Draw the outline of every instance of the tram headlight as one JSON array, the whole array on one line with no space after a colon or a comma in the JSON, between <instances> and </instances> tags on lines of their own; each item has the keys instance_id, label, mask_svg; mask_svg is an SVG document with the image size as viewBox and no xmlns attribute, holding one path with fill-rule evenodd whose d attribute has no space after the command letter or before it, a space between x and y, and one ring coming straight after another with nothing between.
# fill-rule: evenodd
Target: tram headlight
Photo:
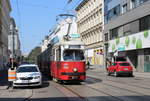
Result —
<instances>
[{"instance_id":1,"label":"tram headlight","mask_svg":"<svg viewBox=\"0 0 150 101\"><path fill-rule=\"evenodd\" d=\"M64 48L67 49L70 47L68 45L64 45Z\"/></svg>"},{"instance_id":2,"label":"tram headlight","mask_svg":"<svg viewBox=\"0 0 150 101\"><path fill-rule=\"evenodd\" d=\"M73 71L76 72L79 70L76 68L74 68Z\"/></svg>"},{"instance_id":3,"label":"tram headlight","mask_svg":"<svg viewBox=\"0 0 150 101\"><path fill-rule=\"evenodd\" d=\"M81 49L84 49L84 46L81 46Z\"/></svg>"}]
</instances>

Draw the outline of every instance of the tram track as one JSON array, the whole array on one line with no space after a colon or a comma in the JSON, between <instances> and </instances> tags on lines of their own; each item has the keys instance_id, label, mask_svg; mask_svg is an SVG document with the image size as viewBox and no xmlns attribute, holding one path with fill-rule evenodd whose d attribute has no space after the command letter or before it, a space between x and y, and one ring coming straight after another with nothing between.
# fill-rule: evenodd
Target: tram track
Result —
<instances>
[{"instance_id":1,"label":"tram track","mask_svg":"<svg viewBox=\"0 0 150 101\"><path fill-rule=\"evenodd\" d=\"M142 95L137 97L139 98L140 96L140 99L147 99L145 100L150 99L150 97L145 95L142 93L141 93L131 90L124 88L123 88L109 84L102 82L104 85L108 86L122 90L124 90L134 94ZM83 85L93 90L104 94L115 99L117 100L115 101L127 101L117 96L113 96L115 95L109 93L109 92L99 89L98 89L94 87L92 87L87 84ZM89 101L88 98L82 96L72 88L66 85L60 85L59 83L59 86L61 86L67 89L67 90L71 92L77 96L81 99L83 100L81 101ZM100 80L97 79L92 77L90 77L89 76L87 77L92 79L92 81L95 80L96 82ZM107 81L115 82L117 81L109 80ZM125 84L123 83L121 82L121 84Z\"/></svg>"},{"instance_id":2,"label":"tram track","mask_svg":"<svg viewBox=\"0 0 150 101\"><path fill-rule=\"evenodd\" d=\"M91 101L87 98L82 96L72 89L70 89L72 88L65 85L62 85L57 83L55 84L61 86L65 88L69 91L76 95L81 99L83 100L81 101ZM104 90L101 90L91 87L87 85L83 85L93 90L104 94L117 100L114 101L126 101L124 100L119 98L108 93L103 91ZM57 87L56 86L56 88L57 88ZM78 99L78 101L79 101L79 100Z\"/></svg>"},{"instance_id":3,"label":"tram track","mask_svg":"<svg viewBox=\"0 0 150 101\"><path fill-rule=\"evenodd\" d=\"M68 87L64 85L57 83L53 81L50 83L57 89L63 93L65 97L66 96L67 97L69 101L89 101L87 98L82 96ZM72 99L73 96L75 99ZM70 95L68 95L69 92Z\"/></svg>"},{"instance_id":4,"label":"tram track","mask_svg":"<svg viewBox=\"0 0 150 101\"><path fill-rule=\"evenodd\" d=\"M129 86L134 86L144 89L150 89L149 87L143 87L136 84L131 83L133 84L125 82L116 80L111 80L107 78L103 78L104 80L109 81L116 82L121 84L125 84ZM96 79L94 78L99 79L99 78L94 76L94 77L90 75L91 76L86 76L88 77L93 78Z\"/></svg>"},{"instance_id":5,"label":"tram track","mask_svg":"<svg viewBox=\"0 0 150 101\"><path fill-rule=\"evenodd\" d=\"M145 95L142 93L135 91L124 88L116 86L106 83L102 82L104 85L116 88L118 89L127 91L133 93L140 95L142 96L138 96L145 99L146 97L146 99L150 99L150 96ZM93 78L92 76L92 78L88 76L88 78L90 78L97 81L97 78ZM116 84L116 81L110 80L107 81L115 82ZM96 90L99 90L95 88L94 88L90 86L88 86ZM126 83L122 83L120 84L124 84ZM102 91L102 92L106 93L103 91ZM120 100L123 101L125 100ZM118 82L117 81L117 83L118 83ZM146 89L146 88L145 87L145 89Z\"/></svg>"}]
</instances>

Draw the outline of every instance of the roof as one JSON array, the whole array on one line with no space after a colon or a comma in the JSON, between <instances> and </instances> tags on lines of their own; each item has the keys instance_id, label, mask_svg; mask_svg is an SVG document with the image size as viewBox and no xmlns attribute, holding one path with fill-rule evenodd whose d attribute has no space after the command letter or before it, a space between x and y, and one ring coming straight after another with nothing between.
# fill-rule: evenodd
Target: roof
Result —
<instances>
[{"instance_id":1,"label":"roof","mask_svg":"<svg viewBox=\"0 0 150 101\"><path fill-rule=\"evenodd\" d=\"M85 5L89 0L84 0L74 9L77 11L78 11L82 8L81 7Z\"/></svg>"}]
</instances>

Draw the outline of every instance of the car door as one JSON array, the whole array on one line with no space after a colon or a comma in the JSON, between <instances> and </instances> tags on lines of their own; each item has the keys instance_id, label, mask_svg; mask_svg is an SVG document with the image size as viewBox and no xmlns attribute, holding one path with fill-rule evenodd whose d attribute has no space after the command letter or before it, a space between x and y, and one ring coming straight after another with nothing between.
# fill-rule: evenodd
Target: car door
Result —
<instances>
[{"instance_id":1,"label":"car door","mask_svg":"<svg viewBox=\"0 0 150 101\"><path fill-rule=\"evenodd\" d=\"M117 65L117 63L112 63L111 72L115 72Z\"/></svg>"},{"instance_id":2,"label":"car door","mask_svg":"<svg viewBox=\"0 0 150 101\"><path fill-rule=\"evenodd\" d=\"M111 72L112 72L113 66L112 64L114 63L112 63L108 68L108 71Z\"/></svg>"}]
</instances>

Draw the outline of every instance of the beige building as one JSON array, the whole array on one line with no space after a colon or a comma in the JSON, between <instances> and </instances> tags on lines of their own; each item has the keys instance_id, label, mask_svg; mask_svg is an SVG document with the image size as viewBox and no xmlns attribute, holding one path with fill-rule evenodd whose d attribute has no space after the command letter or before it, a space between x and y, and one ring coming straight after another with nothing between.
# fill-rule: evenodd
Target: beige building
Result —
<instances>
[{"instance_id":1,"label":"beige building","mask_svg":"<svg viewBox=\"0 0 150 101\"><path fill-rule=\"evenodd\" d=\"M90 62L91 63L97 65L103 65L103 37L102 39L103 19L102 12L103 0L84 0L76 7L77 17L78 32L81 36L82 40L86 45L86 54L87 58Z\"/></svg>"},{"instance_id":2,"label":"beige building","mask_svg":"<svg viewBox=\"0 0 150 101\"><path fill-rule=\"evenodd\" d=\"M10 17L10 13L11 9L10 2L9 0L0 0L0 68L1 70L6 62L7 62L8 58L8 37L9 31Z\"/></svg>"}]
</instances>

